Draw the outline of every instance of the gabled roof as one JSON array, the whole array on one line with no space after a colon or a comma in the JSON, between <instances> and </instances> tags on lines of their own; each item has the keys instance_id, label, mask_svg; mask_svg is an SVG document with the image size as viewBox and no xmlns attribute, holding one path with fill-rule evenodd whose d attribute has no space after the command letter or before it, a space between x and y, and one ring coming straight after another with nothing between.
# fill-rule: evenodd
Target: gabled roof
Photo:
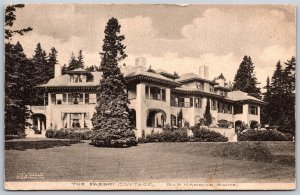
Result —
<instances>
[{"instance_id":1,"label":"gabled roof","mask_svg":"<svg viewBox=\"0 0 300 195\"><path fill-rule=\"evenodd\" d=\"M215 82L207 79L202 78L198 75L193 73L188 73L186 74L180 75L180 78L175 81L177 81L183 83L189 82L192 81L201 81L209 83L216 85L219 84Z\"/></svg>"}]
</instances>

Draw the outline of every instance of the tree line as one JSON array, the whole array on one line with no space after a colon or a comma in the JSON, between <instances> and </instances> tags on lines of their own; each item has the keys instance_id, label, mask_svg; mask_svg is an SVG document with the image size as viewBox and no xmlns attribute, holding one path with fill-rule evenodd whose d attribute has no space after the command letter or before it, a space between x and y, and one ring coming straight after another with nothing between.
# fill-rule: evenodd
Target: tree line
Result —
<instances>
[{"instance_id":1,"label":"tree line","mask_svg":"<svg viewBox=\"0 0 300 195\"><path fill-rule=\"evenodd\" d=\"M288 133L295 134L295 76L296 60L294 56L282 65L279 60L276 66L271 81L268 76L266 83L265 92L261 94L261 89L257 85L259 84L256 77L254 70L255 67L250 56L244 56L244 57L235 76L234 81L233 90L239 90L247 93L252 96L264 101L268 104L261 107L261 124L263 125L276 126L280 131Z\"/></svg>"},{"instance_id":2,"label":"tree line","mask_svg":"<svg viewBox=\"0 0 300 195\"><path fill-rule=\"evenodd\" d=\"M48 54L43 48L41 44L37 43L33 57L27 57L20 42L14 44L11 40L15 34L23 35L33 30L31 27L16 30L12 28L16 18L15 12L19 9L25 8L23 4L17 4L15 5L9 5L5 7L5 135L16 135L25 136L25 128L31 125L26 121L31 115L30 109L27 105L45 105L48 94L42 89L35 87L39 85L46 84L50 79L54 78L55 65L58 63L57 56L58 52L53 46ZM81 49L77 58L75 58L73 52L68 65L64 65L63 70L64 72L80 68L84 68L84 63ZM88 67L88 70L93 71L99 71L98 67L96 65Z\"/></svg>"}]
</instances>

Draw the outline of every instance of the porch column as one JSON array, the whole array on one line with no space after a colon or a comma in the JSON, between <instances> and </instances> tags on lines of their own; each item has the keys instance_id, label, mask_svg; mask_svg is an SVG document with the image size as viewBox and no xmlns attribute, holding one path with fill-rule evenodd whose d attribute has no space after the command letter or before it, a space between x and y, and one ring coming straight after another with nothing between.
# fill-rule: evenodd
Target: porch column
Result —
<instances>
[{"instance_id":1,"label":"porch column","mask_svg":"<svg viewBox=\"0 0 300 195\"><path fill-rule=\"evenodd\" d=\"M41 130L44 130L45 129L44 125L44 121L42 119L41 122Z\"/></svg>"},{"instance_id":2,"label":"porch column","mask_svg":"<svg viewBox=\"0 0 300 195\"><path fill-rule=\"evenodd\" d=\"M137 138L141 137L143 128L146 132L146 112L145 108L146 108L143 103L145 99L145 84L139 83L141 84L137 84L136 89L136 94L137 92L136 99L136 130L137 128L136 136Z\"/></svg>"},{"instance_id":3,"label":"porch column","mask_svg":"<svg viewBox=\"0 0 300 195\"><path fill-rule=\"evenodd\" d=\"M84 126L84 113L81 113L81 119L79 120L80 124L80 127L83 128Z\"/></svg>"}]
</instances>

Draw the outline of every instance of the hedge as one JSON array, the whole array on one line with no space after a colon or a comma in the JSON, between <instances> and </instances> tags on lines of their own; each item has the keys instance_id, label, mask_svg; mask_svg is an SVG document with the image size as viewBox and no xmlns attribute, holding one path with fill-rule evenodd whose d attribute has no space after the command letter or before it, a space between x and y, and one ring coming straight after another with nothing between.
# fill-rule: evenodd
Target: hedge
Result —
<instances>
[{"instance_id":1,"label":"hedge","mask_svg":"<svg viewBox=\"0 0 300 195\"><path fill-rule=\"evenodd\" d=\"M194 134L194 135L190 137L187 132L187 128L173 129L165 129L160 133L156 133L152 132L152 133L145 136L143 130L142 137L143 138L139 138L138 141L139 143L158 142L224 142L228 141L228 138L217 132L208 130L208 127L198 126L191 128Z\"/></svg>"},{"instance_id":2,"label":"hedge","mask_svg":"<svg viewBox=\"0 0 300 195\"><path fill-rule=\"evenodd\" d=\"M193 132L193 137L190 138L190 141L193 142L227 142L228 140L229 139L220 133L213 131L209 130L209 128L205 126L200 126L198 125L192 128L191 128Z\"/></svg>"},{"instance_id":3,"label":"hedge","mask_svg":"<svg viewBox=\"0 0 300 195\"><path fill-rule=\"evenodd\" d=\"M274 130L246 130L239 134L238 135L238 141L293 141L293 137L291 134L285 133L287 134Z\"/></svg>"},{"instance_id":4,"label":"hedge","mask_svg":"<svg viewBox=\"0 0 300 195\"><path fill-rule=\"evenodd\" d=\"M85 129L73 128L75 129L69 128L63 128L59 130L54 130L52 129L46 130L46 134L45 134L47 138L67 139L87 140L89 140L94 136L94 132L93 131L86 128Z\"/></svg>"}]
</instances>

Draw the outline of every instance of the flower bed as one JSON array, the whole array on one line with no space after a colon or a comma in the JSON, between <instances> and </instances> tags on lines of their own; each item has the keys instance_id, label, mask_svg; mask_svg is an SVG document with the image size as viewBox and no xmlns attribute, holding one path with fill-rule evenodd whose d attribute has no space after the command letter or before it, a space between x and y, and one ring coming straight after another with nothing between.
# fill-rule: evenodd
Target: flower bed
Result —
<instances>
[{"instance_id":1,"label":"flower bed","mask_svg":"<svg viewBox=\"0 0 300 195\"><path fill-rule=\"evenodd\" d=\"M87 128L82 129L78 128L63 128L59 130L55 130L51 129L46 131L46 137L49 138L66 139L70 139L85 140L89 140L94 136L94 132L91 130Z\"/></svg>"}]
</instances>

